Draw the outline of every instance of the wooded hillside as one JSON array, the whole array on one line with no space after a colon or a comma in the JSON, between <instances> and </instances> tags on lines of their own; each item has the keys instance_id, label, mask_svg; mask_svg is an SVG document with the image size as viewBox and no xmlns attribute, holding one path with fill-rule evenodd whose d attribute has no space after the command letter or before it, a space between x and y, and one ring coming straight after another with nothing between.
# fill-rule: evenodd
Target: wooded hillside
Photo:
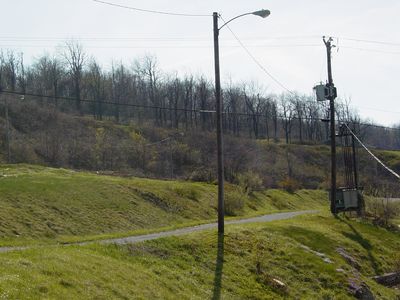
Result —
<instances>
[{"instance_id":1,"label":"wooded hillside","mask_svg":"<svg viewBox=\"0 0 400 300\"><path fill-rule=\"evenodd\" d=\"M22 54L6 51L0 52L0 161L13 163L24 162L105 172L110 171L134 175L162 178L180 178L211 182L215 181L215 108L212 82L201 76L166 74L159 69L156 57L148 56L136 59L130 66L114 62L110 70L106 70L93 58L89 58L82 46L74 42L68 42L59 54L39 57L30 65L24 64ZM328 128L329 110L325 103L319 103L311 96L289 93L278 95L272 94L260 84L255 83L231 84L223 85L226 180L233 182L249 182L256 187L280 187L289 189L306 188L326 188L329 175L329 151L325 144L329 143L329 132ZM383 149L400 149L400 127L390 129L375 125L363 119L351 107L348 101L337 100L337 119L341 122L346 122L367 145ZM389 185L392 192L399 190L387 174L360 150L361 183L371 189ZM400 170L400 159L397 152L382 152L378 153L394 170ZM339 150L339 168L341 163Z\"/></svg>"}]
</instances>

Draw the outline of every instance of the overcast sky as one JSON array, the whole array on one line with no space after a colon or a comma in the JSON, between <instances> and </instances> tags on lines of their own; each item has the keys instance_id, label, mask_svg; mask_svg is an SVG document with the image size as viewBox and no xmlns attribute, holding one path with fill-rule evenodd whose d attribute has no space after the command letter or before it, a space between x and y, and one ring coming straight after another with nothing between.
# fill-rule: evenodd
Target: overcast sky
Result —
<instances>
[{"instance_id":1,"label":"overcast sky","mask_svg":"<svg viewBox=\"0 0 400 300\"><path fill-rule=\"evenodd\" d=\"M113 60L129 64L136 58L149 53L157 56L161 69L166 72L177 72L182 75L190 73L197 75L203 74L213 80L212 11L218 11L226 21L239 14L265 8L272 12L266 20L255 16L246 16L231 23L230 28L237 35L263 67L289 89L308 94L312 94L312 87L317 83L326 80L326 51L322 41L322 35L334 35L337 46L333 54L333 76L340 96L351 98L351 103L361 115L384 125L400 123L399 89L400 51L400 0L338 0L332 1L310 0L272 0L268 1L218 0L191 1L187 0L103 0L122 5L145 9L179 13L210 15L201 17L188 17L153 14L114 7L88 0L1 0L0 37L0 47L4 49L11 48L23 52L26 61L30 62L41 54L55 52L55 48L67 39L74 38L80 40L89 54L97 58L107 69ZM224 27L220 34L222 83L256 81L270 92L279 93L285 90L270 78L265 73L240 46L228 29ZM386 43L369 43L355 40L381 41Z\"/></svg>"}]
</instances>

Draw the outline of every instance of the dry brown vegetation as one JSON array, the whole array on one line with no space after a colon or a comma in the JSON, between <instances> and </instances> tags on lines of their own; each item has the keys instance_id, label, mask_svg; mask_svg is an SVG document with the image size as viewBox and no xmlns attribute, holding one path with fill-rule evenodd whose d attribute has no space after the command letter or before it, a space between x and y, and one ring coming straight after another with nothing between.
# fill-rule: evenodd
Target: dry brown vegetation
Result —
<instances>
[{"instance_id":1,"label":"dry brown vegetation","mask_svg":"<svg viewBox=\"0 0 400 300\"><path fill-rule=\"evenodd\" d=\"M61 112L54 107L39 104L34 101L25 100L9 103L11 135L10 133L11 162L40 164L49 166L88 170L111 174L144 176L148 177L189 179L195 181L214 182L216 178L215 174L216 164L215 132L194 130L180 130L156 127L151 123L116 123L110 120L95 120L90 117ZM226 134L225 139L225 167L226 179L241 186L243 193L250 193L261 188L281 188L292 191L302 188L315 189L328 187L329 169L329 147L324 145L313 145L289 144L263 139L253 139L243 136L237 136ZM373 162L367 154L359 150L359 162L361 185L365 186L367 193L379 196L379 187L384 185L395 196L399 189L383 168ZM394 151L378 151L379 156L388 162L395 170L399 171L400 156ZM0 145L1 161L6 162L5 120L0 116ZM342 171L339 150L339 175ZM0 110L5 107L0 104Z\"/></svg>"}]
</instances>

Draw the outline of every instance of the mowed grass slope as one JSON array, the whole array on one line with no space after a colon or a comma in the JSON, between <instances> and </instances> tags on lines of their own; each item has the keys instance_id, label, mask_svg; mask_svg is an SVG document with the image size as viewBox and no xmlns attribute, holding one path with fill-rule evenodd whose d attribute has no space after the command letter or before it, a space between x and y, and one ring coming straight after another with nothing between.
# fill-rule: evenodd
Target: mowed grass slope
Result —
<instances>
[{"instance_id":1,"label":"mowed grass slope","mask_svg":"<svg viewBox=\"0 0 400 300\"><path fill-rule=\"evenodd\" d=\"M177 237L166 238L123 246L110 245L62 246L40 248L0 254L0 297L14 299L35 299L39 298L60 299L220 299L316 299L354 299L350 290L366 283L377 299L398 299L400 291L379 286L369 277L394 270L395 257L400 246L400 235L365 223L344 219L336 219L326 213L313 216L304 216L277 222L228 226L223 243L214 230ZM340 248L353 258L358 266L352 266L338 253ZM277 280L283 282L284 286L278 285ZM323 258L330 258L328 264Z\"/></svg>"},{"instance_id":2,"label":"mowed grass slope","mask_svg":"<svg viewBox=\"0 0 400 300\"><path fill-rule=\"evenodd\" d=\"M57 241L72 241L107 236L107 234L138 233L144 230L153 230L213 221L216 219L216 186L211 184L177 181L169 181L99 175L92 173L27 165L0 165L0 245L24 244L38 240ZM292 194L276 190L257 192L249 196L241 192L238 186L226 185L226 202L236 204L235 216L248 216L284 210L314 209L319 208L326 203L326 193L322 191L302 191Z\"/></svg>"}]
</instances>

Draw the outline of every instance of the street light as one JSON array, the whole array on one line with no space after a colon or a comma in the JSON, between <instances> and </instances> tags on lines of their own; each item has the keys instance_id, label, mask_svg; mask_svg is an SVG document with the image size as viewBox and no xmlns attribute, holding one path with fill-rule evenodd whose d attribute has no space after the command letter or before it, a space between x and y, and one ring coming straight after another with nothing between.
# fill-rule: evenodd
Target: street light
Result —
<instances>
[{"instance_id":1,"label":"street light","mask_svg":"<svg viewBox=\"0 0 400 300\"><path fill-rule=\"evenodd\" d=\"M250 15L255 15L264 18L268 17L271 11L263 9L258 11L246 13L237 16L224 23L219 29L218 24L218 20L219 14L216 12L213 13L214 44L215 77L215 92L216 102L217 124L217 161L218 183L218 233L220 234L224 232L224 173L223 150L222 123L222 106L221 95L220 76L219 53L219 31L226 25L232 21L243 16Z\"/></svg>"}]
</instances>

